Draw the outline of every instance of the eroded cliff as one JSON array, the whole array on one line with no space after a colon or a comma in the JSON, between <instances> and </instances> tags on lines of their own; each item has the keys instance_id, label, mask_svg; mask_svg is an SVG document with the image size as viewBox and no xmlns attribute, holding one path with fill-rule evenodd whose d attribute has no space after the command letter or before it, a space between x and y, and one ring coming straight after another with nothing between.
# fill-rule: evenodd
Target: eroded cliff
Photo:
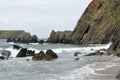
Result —
<instances>
[{"instance_id":1,"label":"eroded cliff","mask_svg":"<svg viewBox=\"0 0 120 80\"><path fill-rule=\"evenodd\" d=\"M110 50L114 50L115 51L120 49L120 0L93 0L88 6L78 22L76 26L71 35L67 38L69 42L67 43L74 44L97 44L102 43L102 44L106 43L113 42L113 44L110 49Z\"/></svg>"}]
</instances>

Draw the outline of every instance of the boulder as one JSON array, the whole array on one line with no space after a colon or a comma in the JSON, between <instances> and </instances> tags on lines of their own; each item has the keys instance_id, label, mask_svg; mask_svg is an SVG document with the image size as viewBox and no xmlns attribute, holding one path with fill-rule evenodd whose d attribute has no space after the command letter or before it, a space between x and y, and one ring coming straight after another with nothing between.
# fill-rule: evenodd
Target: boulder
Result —
<instances>
[{"instance_id":1,"label":"boulder","mask_svg":"<svg viewBox=\"0 0 120 80\"><path fill-rule=\"evenodd\" d=\"M11 53L10 51L5 50L1 50L0 52L2 56L6 59L8 59L10 57ZM1 56L1 58L2 58L2 57Z\"/></svg>"},{"instance_id":2,"label":"boulder","mask_svg":"<svg viewBox=\"0 0 120 80\"><path fill-rule=\"evenodd\" d=\"M27 56L34 56L35 55L35 51L29 50L27 50L26 55Z\"/></svg>"},{"instance_id":3,"label":"boulder","mask_svg":"<svg viewBox=\"0 0 120 80\"><path fill-rule=\"evenodd\" d=\"M46 51L46 55L43 51L41 51L33 56L32 59L33 60L48 60L46 61L52 60L58 58L57 54L50 49Z\"/></svg>"},{"instance_id":4,"label":"boulder","mask_svg":"<svg viewBox=\"0 0 120 80\"><path fill-rule=\"evenodd\" d=\"M45 60L49 61L54 59L53 56L46 54L43 56L43 60Z\"/></svg>"},{"instance_id":5,"label":"boulder","mask_svg":"<svg viewBox=\"0 0 120 80\"><path fill-rule=\"evenodd\" d=\"M49 48L46 52L46 54L47 54L53 57L53 59L58 58L57 54L50 49Z\"/></svg>"},{"instance_id":6,"label":"boulder","mask_svg":"<svg viewBox=\"0 0 120 80\"><path fill-rule=\"evenodd\" d=\"M16 57L26 57L27 49L26 48L22 48L19 52Z\"/></svg>"},{"instance_id":7,"label":"boulder","mask_svg":"<svg viewBox=\"0 0 120 80\"><path fill-rule=\"evenodd\" d=\"M32 60L43 60L43 56L46 54L42 51L38 52L40 53L35 54L32 58Z\"/></svg>"},{"instance_id":8,"label":"boulder","mask_svg":"<svg viewBox=\"0 0 120 80\"><path fill-rule=\"evenodd\" d=\"M13 49L15 49L20 50L18 49L23 48L17 45L13 45Z\"/></svg>"}]
</instances>

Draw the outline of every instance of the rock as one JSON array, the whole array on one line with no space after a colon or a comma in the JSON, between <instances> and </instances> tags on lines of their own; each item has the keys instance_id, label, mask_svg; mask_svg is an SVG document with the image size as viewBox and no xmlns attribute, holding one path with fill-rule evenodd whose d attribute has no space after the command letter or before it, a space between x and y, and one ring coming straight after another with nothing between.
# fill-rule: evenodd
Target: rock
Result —
<instances>
[{"instance_id":1,"label":"rock","mask_svg":"<svg viewBox=\"0 0 120 80\"><path fill-rule=\"evenodd\" d=\"M45 54L43 51L38 52L40 53L35 54L32 58L32 60L43 60L43 58Z\"/></svg>"},{"instance_id":2,"label":"rock","mask_svg":"<svg viewBox=\"0 0 120 80\"><path fill-rule=\"evenodd\" d=\"M39 44L43 44L44 42L44 40L40 40L39 43Z\"/></svg>"},{"instance_id":3,"label":"rock","mask_svg":"<svg viewBox=\"0 0 120 80\"><path fill-rule=\"evenodd\" d=\"M49 43L62 43L66 44L70 43L69 40L68 36L73 32L71 31L61 31L55 32L53 29L47 41Z\"/></svg>"},{"instance_id":4,"label":"rock","mask_svg":"<svg viewBox=\"0 0 120 80\"><path fill-rule=\"evenodd\" d=\"M43 60L45 60L49 61L55 59L54 57L53 59L53 56L46 54L43 56Z\"/></svg>"},{"instance_id":5,"label":"rock","mask_svg":"<svg viewBox=\"0 0 120 80\"><path fill-rule=\"evenodd\" d=\"M58 58L57 54L53 52L53 51L49 49L49 50L46 51L46 55L43 51L41 51L33 56L32 59L33 60L48 60L46 61L52 60Z\"/></svg>"},{"instance_id":6,"label":"rock","mask_svg":"<svg viewBox=\"0 0 120 80\"><path fill-rule=\"evenodd\" d=\"M100 56L106 54L102 52L97 51L99 52L97 52L91 53L84 56Z\"/></svg>"},{"instance_id":7,"label":"rock","mask_svg":"<svg viewBox=\"0 0 120 80\"><path fill-rule=\"evenodd\" d=\"M75 61L78 61L79 59L80 58L75 58Z\"/></svg>"},{"instance_id":8,"label":"rock","mask_svg":"<svg viewBox=\"0 0 120 80\"><path fill-rule=\"evenodd\" d=\"M35 55L35 51L29 50L27 50L26 55L27 56L34 56Z\"/></svg>"},{"instance_id":9,"label":"rock","mask_svg":"<svg viewBox=\"0 0 120 80\"><path fill-rule=\"evenodd\" d=\"M15 49L20 50L18 49L23 48L17 45L13 45L13 49Z\"/></svg>"},{"instance_id":10,"label":"rock","mask_svg":"<svg viewBox=\"0 0 120 80\"><path fill-rule=\"evenodd\" d=\"M74 56L78 56L79 54L83 54L79 52L75 52L74 55Z\"/></svg>"},{"instance_id":11,"label":"rock","mask_svg":"<svg viewBox=\"0 0 120 80\"><path fill-rule=\"evenodd\" d=\"M115 56L120 57L120 52L117 52L113 53L115 54ZM116 55L115 53L117 53Z\"/></svg>"},{"instance_id":12,"label":"rock","mask_svg":"<svg viewBox=\"0 0 120 80\"><path fill-rule=\"evenodd\" d=\"M16 57L26 57L27 49L26 48L22 48L19 52Z\"/></svg>"},{"instance_id":13,"label":"rock","mask_svg":"<svg viewBox=\"0 0 120 80\"><path fill-rule=\"evenodd\" d=\"M57 54L50 49L49 48L46 52L46 54L50 55L50 57L51 55L53 59L54 59L58 58Z\"/></svg>"},{"instance_id":14,"label":"rock","mask_svg":"<svg viewBox=\"0 0 120 80\"><path fill-rule=\"evenodd\" d=\"M116 74L118 75L115 75L115 79L120 79L120 71Z\"/></svg>"},{"instance_id":15,"label":"rock","mask_svg":"<svg viewBox=\"0 0 120 80\"><path fill-rule=\"evenodd\" d=\"M38 43L38 37L36 35L32 35L34 36L31 36L29 40L28 39L27 43Z\"/></svg>"},{"instance_id":16,"label":"rock","mask_svg":"<svg viewBox=\"0 0 120 80\"><path fill-rule=\"evenodd\" d=\"M26 59L26 61L30 61L30 59Z\"/></svg>"},{"instance_id":17,"label":"rock","mask_svg":"<svg viewBox=\"0 0 120 80\"><path fill-rule=\"evenodd\" d=\"M8 59L10 57L11 53L10 51L5 50L1 50L0 52L2 56L6 59Z\"/></svg>"}]
</instances>

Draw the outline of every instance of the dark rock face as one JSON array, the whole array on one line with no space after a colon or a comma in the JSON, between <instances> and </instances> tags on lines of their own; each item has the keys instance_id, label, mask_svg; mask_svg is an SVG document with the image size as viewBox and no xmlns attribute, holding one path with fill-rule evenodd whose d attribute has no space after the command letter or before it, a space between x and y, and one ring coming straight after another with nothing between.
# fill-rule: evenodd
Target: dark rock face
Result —
<instances>
[{"instance_id":1,"label":"dark rock face","mask_svg":"<svg viewBox=\"0 0 120 80\"><path fill-rule=\"evenodd\" d=\"M35 60L48 60L46 61L52 60L58 58L57 54L51 50L47 50L46 53L46 54L42 51L41 51L33 56L32 59Z\"/></svg>"},{"instance_id":2,"label":"dark rock face","mask_svg":"<svg viewBox=\"0 0 120 80\"><path fill-rule=\"evenodd\" d=\"M5 50L1 50L0 53L2 55L1 58L1 60L3 56L5 58L3 59L8 59L10 57L11 53L10 51Z\"/></svg>"},{"instance_id":3,"label":"dark rock face","mask_svg":"<svg viewBox=\"0 0 120 80\"><path fill-rule=\"evenodd\" d=\"M22 48L19 52L16 57L26 57L27 49L26 48Z\"/></svg>"},{"instance_id":4,"label":"dark rock face","mask_svg":"<svg viewBox=\"0 0 120 80\"><path fill-rule=\"evenodd\" d=\"M49 38L48 38L47 42L50 43L63 43L67 44L70 43L69 39L69 35L73 32L71 31L63 31L65 32L60 31L56 32L53 30L52 31Z\"/></svg>"},{"instance_id":5,"label":"dark rock face","mask_svg":"<svg viewBox=\"0 0 120 80\"><path fill-rule=\"evenodd\" d=\"M35 51L29 50L26 49L28 48L22 48L16 56L17 57L21 57L34 56L35 55Z\"/></svg>"},{"instance_id":6,"label":"dark rock face","mask_svg":"<svg viewBox=\"0 0 120 80\"><path fill-rule=\"evenodd\" d=\"M13 45L13 49L15 49L20 50L18 49L23 48L17 45Z\"/></svg>"}]
</instances>

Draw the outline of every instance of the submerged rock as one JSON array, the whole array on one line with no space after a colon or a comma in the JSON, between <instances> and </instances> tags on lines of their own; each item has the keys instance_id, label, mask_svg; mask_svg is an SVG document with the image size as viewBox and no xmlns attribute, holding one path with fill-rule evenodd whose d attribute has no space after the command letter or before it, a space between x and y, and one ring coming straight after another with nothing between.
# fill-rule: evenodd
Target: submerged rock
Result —
<instances>
[{"instance_id":1,"label":"submerged rock","mask_svg":"<svg viewBox=\"0 0 120 80\"><path fill-rule=\"evenodd\" d=\"M0 56L0 60L4 60L5 59L4 56Z\"/></svg>"},{"instance_id":2,"label":"submerged rock","mask_svg":"<svg viewBox=\"0 0 120 80\"><path fill-rule=\"evenodd\" d=\"M10 51L5 50L1 50L0 53L2 55L1 58L4 57L6 59L8 59L10 57L11 53Z\"/></svg>"},{"instance_id":3,"label":"submerged rock","mask_svg":"<svg viewBox=\"0 0 120 80\"><path fill-rule=\"evenodd\" d=\"M101 56L105 54L106 53L100 52L99 51L97 52L91 53L84 56Z\"/></svg>"}]
</instances>

